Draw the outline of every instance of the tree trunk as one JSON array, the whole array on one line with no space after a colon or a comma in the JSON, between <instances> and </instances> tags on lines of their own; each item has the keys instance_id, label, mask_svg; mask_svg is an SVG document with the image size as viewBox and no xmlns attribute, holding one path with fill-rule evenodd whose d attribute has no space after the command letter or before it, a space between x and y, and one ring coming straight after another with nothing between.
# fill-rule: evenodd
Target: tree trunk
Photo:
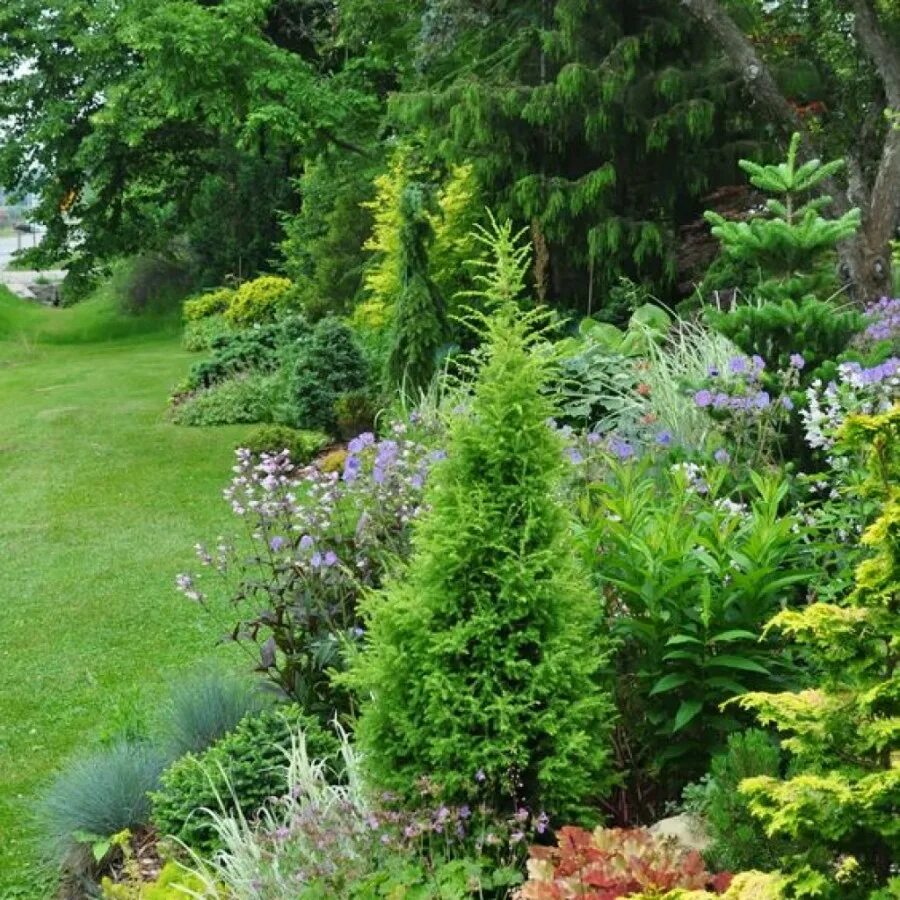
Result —
<instances>
[{"instance_id":1,"label":"tree trunk","mask_svg":"<svg viewBox=\"0 0 900 900\"><path fill-rule=\"evenodd\" d=\"M858 234L839 248L841 275L854 299L860 303L886 295L892 286L890 243L900 223L900 130L888 129L877 172L871 186L864 184L861 167L850 159L850 193L833 180L824 183L839 214L850 209L851 196L862 212L862 225ZM808 150L815 150L817 142L778 87L769 69L749 39L717 0L680 0L687 11L706 27L735 66L753 98L770 119L788 129L801 132ZM900 48L895 47L884 34L870 0L853 0L856 32L861 47L871 59L883 84L889 108L900 109Z\"/></svg>"}]
</instances>

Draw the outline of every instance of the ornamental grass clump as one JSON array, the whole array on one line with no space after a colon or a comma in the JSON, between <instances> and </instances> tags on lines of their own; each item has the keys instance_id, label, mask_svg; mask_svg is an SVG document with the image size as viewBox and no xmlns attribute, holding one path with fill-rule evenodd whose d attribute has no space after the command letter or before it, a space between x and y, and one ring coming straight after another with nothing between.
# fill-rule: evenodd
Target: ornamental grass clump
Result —
<instances>
[{"instance_id":1,"label":"ornamental grass clump","mask_svg":"<svg viewBox=\"0 0 900 900\"><path fill-rule=\"evenodd\" d=\"M602 614L575 554L571 520L559 496L566 466L562 440L549 424L556 407L547 390L554 367L540 329L545 320L541 313L522 314L508 302L491 318L480 318L483 340L471 402L450 421L448 457L433 469L426 491L425 511L414 529L412 562L387 587L362 601L369 637L348 678L363 703L357 737L374 784L409 798L416 782L427 776L447 803L474 803L483 798L497 811L526 807L584 819L589 804L610 786L609 732L612 715L609 691L601 675L608 656L608 639L596 630Z\"/></svg>"}]
</instances>

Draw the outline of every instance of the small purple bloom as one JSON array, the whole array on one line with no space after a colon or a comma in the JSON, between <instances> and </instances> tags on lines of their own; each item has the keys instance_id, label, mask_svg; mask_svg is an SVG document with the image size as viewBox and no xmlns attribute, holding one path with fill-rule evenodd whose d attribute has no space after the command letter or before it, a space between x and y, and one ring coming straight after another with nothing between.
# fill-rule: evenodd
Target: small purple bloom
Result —
<instances>
[{"instance_id":1,"label":"small purple bloom","mask_svg":"<svg viewBox=\"0 0 900 900\"><path fill-rule=\"evenodd\" d=\"M303 550L307 550L311 549L314 545L313 539L310 535L306 534L301 537L299 544L299 547Z\"/></svg>"},{"instance_id":2,"label":"small purple bloom","mask_svg":"<svg viewBox=\"0 0 900 900\"><path fill-rule=\"evenodd\" d=\"M754 355L751 361L753 365L754 370L758 373L762 372L765 368L766 364L763 358L758 355Z\"/></svg>"},{"instance_id":3,"label":"small purple bloom","mask_svg":"<svg viewBox=\"0 0 900 900\"><path fill-rule=\"evenodd\" d=\"M349 454L356 454L360 452L365 448L374 444L375 440L374 435L370 432L364 432L349 442L348 447Z\"/></svg>"},{"instance_id":4,"label":"small purple bloom","mask_svg":"<svg viewBox=\"0 0 900 900\"><path fill-rule=\"evenodd\" d=\"M712 394L708 389L703 389L696 392L694 396L694 402L698 407L703 408L710 406L714 400Z\"/></svg>"},{"instance_id":5,"label":"small purple bloom","mask_svg":"<svg viewBox=\"0 0 900 900\"><path fill-rule=\"evenodd\" d=\"M285 545L285 539L279 536L274 536L270 541L269 545L271 550L276 553L280 551Z\"/></svg>"},{"instance_id":6,"label":"small purple bloom","mask_svg":"<svg viewBox=\"0 0 900 900\"><path fill-rule=\"evenodd\" d=\"M710 378L715 378L719 376L720 372L717 366L713 365L708 368L708 374Z\"/></svg>"},{"instance_id":7,"label":"small purple bloom","mask_svg":"<svg viewBox=\"0 0 900 900\"><path fill-rule=\"evenodd\" d=\"M729 371L733 374L742 374L748 371L748 362L746 357L742 356L731 357L728 363Z\"/></svg>"},{"instance_id":8,"label":"small purple bloom","mask_svg":"<svg viewBox=\"0 0 900 900\"><path fill-rule=\"evenodd\" d=\"M799 371L805 367L806 362L803 356L798 353L790 354L789 363L791 367Z\"/></svg>"},{"instance_id":9,"label":"small purple bloom","mask_svg":"<svg viewBox=\"0 0 900 900\"><path fill-rule=\"evenodd\" d=\"M780 401L782 406L785 410L790 411L794 409L794 404L789 395L783 395Z\"/></svg>"},{"instance_id":10,"label":"small purple bloom","mask_svg":"<svg viewBox=\"0 0 900 900\"><path fill-rule=\"evenodd\" d=\"M571 463L577 465L582 463L584 459L580 451L574 447L568 447L565 451Z\"/></svg>"},{"instance_id":11,"label":"small purple bloom","mask_svg":"<svg viewBox=\"0 0 900 900\"><path fill-rule=\"evenodd\" d=\"M635 451L631 444L617 437L612 437L609 442L609 449L617 458L623 461L627 460L635 455Z\"/></svg>"},{"instance_id":12,"label":"small purple bloom","mask_svg":"<svg viewBox=\"0 0 900 900\"><path fill-rule=\"evenodd\" d=\"M656 443L662 446L667 447L671 445L672 441L672 436L671 432L667 431L663 431L658 433L656 437Z\"/></svg>"},{"instance_id":13,"label":"small purple bloom","mask_svg":"<svg viewBox=\"0 0 900 900\"><path fill-rule=\"evenodd\" d=\"M714 409L722 409L727 407L730 397L725 393L720 391L715 394L713 398L712 405Z\"/></svg>"},{"instance_id":14,"label":"small purple bloom","mask_svg":"<svg viewBox=\"0 0 900 900\"><path fill-rule=\"evenodd\" d=\"M761 409L768 408L771 402L770 395L765 391L759 391L753 399L753 403L756 408Z\"/></svg>"},{"instance_id":15,"label":"small purple bloom","mask_svg":"<svg viewBox=\"0 0 900 900\"><path fill-rule=\"evenodd\" d=\"M314 569L318 569L322 566L323 560L322 554L317 551L312 556L310 559L310 564Z\"/></svg>"},{"instance_id":16,"label":"small purple bloom","mask_svg":"<svg viewBox=\"0 0 900 900\"><path fill-rule=\"evenodd\" d=\"M727 464L730 460L730 455L726 449L721 448L714 452L714 458L716 462L722 465Z\"/></svg>"},{"instance_id":17,"label":"small purple bloom","mask_svg":"<svg viewBox=\"0 0 900 900\"><path fill-rule=\"evenodd\" d=\"M592 447L598 445L602 440L602 436L596 432L592 432L587 435L587 441L588 445Z\"/></svg>"},{"instance_id":18,"label":"small purple bloom","mask_svg":"<svg viewBox=\"0 0 900 900\"><path fill-rule=\"evenodd\" d=\"M332 567L338 563L338 557L334 551L329 550L325 553L323 561L326 567Z\"/></svg>"},{"instance_id":19,"label":"small purple bloom","mask_svg":"<svg viewBox=\"0 0 900 900\"><path fill-rule=\"evenodd\" d=\"M474 778L477 783L482 783L486 780L486 776L483 770L479 769L475 774Z\"/></svg>"}]
</instances>

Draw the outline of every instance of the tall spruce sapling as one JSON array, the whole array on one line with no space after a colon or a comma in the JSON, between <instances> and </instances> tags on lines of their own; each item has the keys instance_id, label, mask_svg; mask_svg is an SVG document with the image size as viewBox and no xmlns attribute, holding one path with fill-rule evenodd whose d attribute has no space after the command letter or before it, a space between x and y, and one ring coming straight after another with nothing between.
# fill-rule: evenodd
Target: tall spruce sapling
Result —
<instances>
[{"instance_id":1,"label":"tall spruce sapling","mask_svg":"<svg viewBox=\"0 0 900 900\"><path fill-rule=\"evenodd\" d=\"M846 447L868 453L867 492L879 498L882 510L862 536L862 543L872 554L855 569L855 587L843 603L816 602L801 610L787 610L775 616L768 627L779 630L806 648L819 684L798 693L749 693L738 700L742 706L755 711L762 724L773 724L786 736L781 744L794 757L787 779L764 776L744 780L740 787L770 836L793 839L810 848L804 856L783 860L783 867L793 870L793 895L848 899L895 896L877 892L889 882L900 888L894 867L900 856L900 714L900 435L900 404L882 415L849 417L841 435Z\"/></svg>"},{"instance_id":2,"label":"tall spruce sapling","mask_svg":"<svg viewBox=\"0 0 900 900\"><path fill-rule=\"evenodd\" d=\"M739 162L755 188L771 195L765 202L766 212L747 221L730 221L709 210L705 215L722 247L722 262L733 266L728 275L743 278L751 299L728 311L711 310L708 315L712 325L749 354L758 354L773 366L787 367L790 354L802 350L807 358L809 378L818 365L839 355L862 325L857 311L837 307L830 299L840 291L837 279L837 245L854 234L860 224L860 212L856 208L833 220L822 215L832 198L814 195L823 182L844 167L843 159L825 163L815 159L798 164L799 134L793 135L786 161L775 165L761 165L744 159ZM715 286L722 274L714 267L705 287Z\"/></svg>"},{"instance_id":3,"label":"tall spruce sapling","mask_svg":"<svg viewBox=\"0 0 900 900\"><path fill-rule=\"evenodd\" d=\"M433 231L428 215L425 189L421 184L413 183L404 188L400 204L399 291L393 316L391 345L387 363L388 382L413 396L427 387L433 377L439 352L447 340L448 328L444 301L429 273L428 247Z\"/></svg>"},{"instance_id":4,"label":"tall spruce sapling","mask_svg":"<svg viewBox=\"0 0 900 900\"><path fill-rule=\"evenodd\" d=\"M427 511L416 526L413 556L407 570L364 603L368 639L349 676L362 701L358 737L375 784L414 800L422 777L437 785L446 803L486 802L497 811L511 811L522 805L566 818L587 819L589 802L603 795L611 783L610 728L614 714L605 672L610 641L599 629L602 613L573 549L571 517L559 497L566 464L560 438L548 423L556 408L548 390L554 365L542 333L544 314L522 312L506 297L491 316L472 314L482 330L470 405L449 422L448 457L432 472L426 497Z\"/></svg>"}]
</instances>

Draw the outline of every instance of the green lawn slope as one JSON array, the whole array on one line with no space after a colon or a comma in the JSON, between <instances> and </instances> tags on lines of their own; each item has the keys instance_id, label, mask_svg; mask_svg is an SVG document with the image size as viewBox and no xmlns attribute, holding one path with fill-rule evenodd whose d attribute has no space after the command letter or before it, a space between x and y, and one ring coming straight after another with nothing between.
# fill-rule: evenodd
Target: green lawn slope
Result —
<instances>
[{"instance_id":1,"label":"green lawn slope","mask_svg":"<svg viewBox=\"0 0 900 900\"><path fill-rule=\"evenodd\" d=\"M187 372L191 357L181 350L172 320L121 317L107 297L66 310L42 309L0 292L0 727L0 898L49 897L37 876L30 823L34 794L66 756L85 747L133 708L151 708L163 685L203 658L228 652L215 646L218 628L172 588L175 573L193 567L193 544L228 527L229 512L220 496L242 428L192 429L174 427L164 418L168 391Z\"/></svg>"}]
</instances>

